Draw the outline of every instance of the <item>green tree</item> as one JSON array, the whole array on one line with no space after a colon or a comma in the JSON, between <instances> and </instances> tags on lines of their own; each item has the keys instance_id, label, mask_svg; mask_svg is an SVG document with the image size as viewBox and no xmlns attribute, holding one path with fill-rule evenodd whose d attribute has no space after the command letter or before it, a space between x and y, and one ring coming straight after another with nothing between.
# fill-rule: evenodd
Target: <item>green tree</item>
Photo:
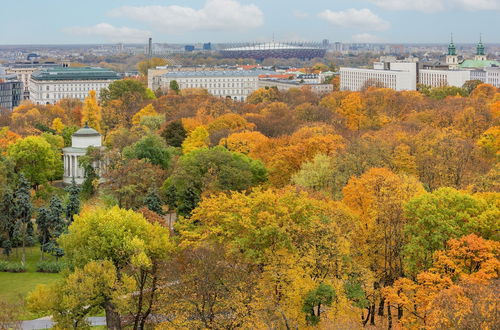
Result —
<instances>
[{"instance_id":1,"label":"green tree","mask_svg":"<svg viewBox=\"0 0 500 330\"><path fill-rule=\"evenodd\" d=\"M435 251L442 250L446 247L446 242L451 238L457 238L467 234L469 224L471 220L481 215L485 209L485 205L480 203L470 195L458 191L452 188L441 188L432 192L414 198L408 202L405 208L406 216L408 220L405 230L408 237L408 242L404 247L404 253L406 266L412 274L416 274L421 271L426 270L432 265L432 257Z\"/></svg>"},{"instance_id":2,"label":"green tree","mask_svg":"<svg viewBox=\"0 0 500 330\"><path fill-rule=\"evenodd\" d=\"M34 231L33 224L31 219L33 208L31 201L30 185L22 173L19 178L19 182L15 194L15 202L14 200L16 218L17 222L16 223L22 244L22 263L25 264L26 258L25 246L31 243L34 243Z\"/></svg>"},{"instance_id":3,"label":"green tree","mask_svg":"<svg viewBox=\"0 0 500 330\"><path fill-rule=\"evenodd\" d=\"M173 91L177 94L179 94L180 90L180 88L178 82L176 80L172 80L169 85L169 89Z\"/></svg>"},{"instance_id":4,"label":"green tree","mask_svg":"<svg viewBox=\"0 0 500 330\"><path fill-rule=\"evenodd\" d=\"M317 325L320 321L322 308L325 306L331 306L335 297L335 290L329 285L321 283L317 288L311 291L306 295L303 306L303 312L306 313L306 319L308 324L313 326Z\"/></svg>"},{"instance_id":5,"label":"green tree","mask_svg":"<svg viewBox=\"0 0 500 330\"><path fill-rule=\"evenodd\" d=\"M164 214L162 207L163 204L158 194L155 190L151 190L145 198L144 200L144 204L146 205L148 209L160 215Z\"/></svg>"},{"instance_id":6,"label":"green tree","mask_svg":"<svg viewBox=\"0 0 500 330\"><path fill-rule=\"evenodd\" d=\"M88 263L107 261L111 264L107 266L112 276L113 268L116 273L116 278L128 283L133 288L134 294L124 295L119 289L121 285L113 285L114 281L105 285L101 290L91 292L90 298L100 296L100 305L106 312L107 326L112 329L121 329L120 312L129 314L137 324L136 329L142 322L142 326L152 310L152 306L157 298L156 291L156 272L159 262L167 257L172 248L168 229L149 222L139 213L114 207L110 209L98 208L76 216L74 221L70 226L67 234L61 236L59 242L63 248L69 261L77 267L87 267ZM76 300L79 296L79 290L71 290L67 293ZM129 298L134 301L128 303ZM88 273L91 277L95 275Z\"/></svg>"},{"instance_id":7,"label":"green tree","mask_svg":"<svg viewBox=\"0 0 500 330\"><path fill-rule=\"evenodd\" d=\"M195 150L180 157L176 167L170 177L166 180L163 188L168 201L175 201L174 205L168 205L172 208L174 208L182 215L187 216L198 203L203 192L216 192L233 190L240 191L259 184L267 180L267 170L261 162L253 159L243 154L229 151L223 147L220 146L209 149L205 148Z\"/></svg>"},{"instance_id":8,"label":"green tree","mask_svg":"<svg viewBox=\"0 0 500 330\"><path fill-rule=\"evenodd\" d=\"M168 169L170 162L171 154L167 146L163 140L158 135L153 134L146 136L131 146L124 148L123 153L126 158L131 159L143 159L148 161L152 164L157 165L164 169Z\"/></svg>"},{"instance_id":9,"label":"green tree","mask_svg":"<svg viewBox=\"0 0 500 330\"><path fill-rule=\"evenodd\" d=\"M81 188L77 186L75 181L73 177L72 182L72 184L66 189L68 193L68 202L65 211L66 219L70 225L73 220L75 215L79 213L80 211L80 196Z\"/></svg>"},{"instance_id":10,"label":"green tree","mask_svg":"<svg viewBox=\"0 0 500 330\"><path fill-rule=\"evenodd\" d=\"M130 125L132 116L143 106L145 101L149 100L154 98L154 94L149 90L139 81L131 79L126 79L122 80L118 80L112 83L106 88L105 88L100 91L100 98L104 107L108 107L113 100L121 101L119 111L121 112L120 117L124 118L126 123Z\"/></svg>"},{"instance_id":11,"label":"green tree","mask_svg":"<svg viewBox=\"0 0 500 330\"><path fill-rule=\"evenodd\" d=\"M187 138L187 133L183 126L181 120L170 122L161 133L161 135L165 140L167 144L171 146L181 148L183 141Z\"/></svg>"},{"instance_id":12,"label":"green tree","mask_svg":"<svg viewBox=\"0 0 500 330\"><path fill-rule=\"evenodd\" d=\"M44 138L36 136L30 136L19 140L9 146L8 151L8 156L14 162L16 171L24 174L26 177L35 187L46 182L55 176L55 173L60 169L56 166L60 163L60 155L55 153L53 148L51 146Z\"/></svg>"},{"instance_id":13,"label":"green tree","mask_svg":"<svg viewBox=\"0 0 500 330\"><path fill-rule=\"evenodd\" d=\"M16 246L16 238L15 234L16 220L16 215L15 198L14 193L10 190L8 190L3 193L1 204L0 202L0 230L1 246L3 249L3 253L9 256L11 252L12 248Z\"/></svg>"},{"instance_id":14,"label":"green tree","mask_svg":"<svg viewBox=\"0 0 500 330\"><path fill-rule=\"evenodd\" d=\"M64 256L64 251L58 246L57 240L66 230L66 223L63 217L64 210L60 198L56 196L53 196L50 201L50 204L48 210L48 221L51 234L50 240L46 243L45 250L58 258Z\"/></svg>"}]
</instances>

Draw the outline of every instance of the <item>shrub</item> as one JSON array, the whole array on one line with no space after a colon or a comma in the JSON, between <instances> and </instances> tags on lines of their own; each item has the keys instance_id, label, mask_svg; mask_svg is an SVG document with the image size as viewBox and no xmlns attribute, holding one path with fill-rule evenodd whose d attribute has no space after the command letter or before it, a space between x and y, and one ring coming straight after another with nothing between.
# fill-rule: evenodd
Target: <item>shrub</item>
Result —
<instances>
[{"instance_id":1,"label":"shrub","mask_svg":"<svg viewBox=\"0 0 500 330\"><path fill-rule=\"evenodd\" d=\"M26 270L26 266L19 262L15 262L3 261L0 260L0 272L7 272L18 273L25 272Z\"/></svg>"},{"instance_id":2,"label":"shrub","mask_svg":"<svg viewBox=\"0 0 500 330\"><path fill-rule=\"evenodd\" d=\"M63 262L51 261L41 261L37 263L37 272L50 273L58 273L60 272L68 266Z\"/></svg>"}]
</instances>

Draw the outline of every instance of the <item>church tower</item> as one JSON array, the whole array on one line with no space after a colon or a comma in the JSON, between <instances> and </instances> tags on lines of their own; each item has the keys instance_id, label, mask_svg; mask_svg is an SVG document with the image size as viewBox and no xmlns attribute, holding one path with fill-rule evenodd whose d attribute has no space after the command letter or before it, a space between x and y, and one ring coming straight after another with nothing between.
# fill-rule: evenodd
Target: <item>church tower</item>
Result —
<instances>
[{"instance_id":1,"label":"church tower","mask_svg":"<svg viewBox=\"0 0 500 330\"><path fill-rule=\"evenodd\" d=\"M449 69L457 69L459 65L458 58L456 51L456 48L453 42L453 35L451 35L451 39L450 43L448 47L448 53L446 57L446 64L448 65Z\"/></svg>"},{"instance_id":2,"label":"church tower","mask_svg":"<svg viewBox=\"0 0 500 330\"><path fill-rule=\"evenodd\" d=\"M487 59L485 52L485 47L482 42L482 37L480 34L480 40L476 48L476 54L474 58L477 61L486 61Z\"/></svg>"}]
</instances>

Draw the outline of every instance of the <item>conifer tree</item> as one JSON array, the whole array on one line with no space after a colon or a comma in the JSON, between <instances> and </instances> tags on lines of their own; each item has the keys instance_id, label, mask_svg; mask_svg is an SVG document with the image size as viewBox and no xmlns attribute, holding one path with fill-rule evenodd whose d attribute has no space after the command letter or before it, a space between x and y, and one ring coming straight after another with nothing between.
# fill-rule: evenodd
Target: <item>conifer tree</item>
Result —
<instances>
[{"instance_id":1,"label":"conifer tree","mask_svg":"<svg viewBox=\"0 0 500 330\"><path fill-rule=\"evenodd\" d=\"M48 252L48 246L46 245L50 242L51 236L49 222L49 212L47 208L40 208L38 211L38 215L36 221L38 232L38 236L40 244L41 256L41 260L45 259L44 258L44 252Z\"/></svg>"},{"instance_id":2,"label":"conifer tree","mask_svg":"<svg viewBox=\"0 0 500 330\"><path fill-rule=\"evenodd\" d=\"M9 256L12 250L15 245L15 239L14 232L16 221L16 217L14 201L14 195L11 190L7 190L4 194L1 202L0 203L0 236L1 242L0 247L4 248L3 249L3 253Z\"/></svg>"},{"instance_id":3,"label":"conifer tree","mask_svg":"<svg viewBox=\"0 0 500 330\"><path fill-rule=\"evenodd\" d=\"M22 263L25 264L26 255L25 250L26 244L30 242L34 242L34 232L33 223L31 222L32 210L33 208L31 203L30 186L29 182L26 179L23 174L21 174L19 180L18 186L15 195L15 207L17 222L17 226L19 230L21 242L22 242Z\"/></svg>"},{"instance_id":4,"label":"conifer tree","mask_svg":"<svg viewBox=\"0 0 500 330\"><path fill-rule=\"evenodd\" d=\"M71 187L70 185L67 189L68 194L69 192L69 199L65 210L66 220L68 221L68 225L72 223L74 216L80 212L80 193L81 189L77 186L75 181L73 177Z\"/></svg>"},{"instance_id":5,"label":"conifer tree","mask_svg":"<svg viewBox=\"0 0 500 330\"><path fill-rule=\"evenodd\" d=\"M144 204L146 205L148 209L160 215L164 214L162 207L162 202L159 196L156 191L152 190L151 190L145 198L144 200Z\"/></svg>"},{"instance_id":6,"label":"conifer tree","mask_svg":"<svg viewBox=\"0 0 500 330\"><path fill-rule=\"evenodd\" d=\"M48 251L53 255L59 258L64 255L64 253L57 243L57 238L66 231L66 223L62 215L64 211L60 198L54 195L51 199L49 208L48 212L49 220L49 225L51 233L51 238L48 244Z\"/></svg>"}]
</instances>

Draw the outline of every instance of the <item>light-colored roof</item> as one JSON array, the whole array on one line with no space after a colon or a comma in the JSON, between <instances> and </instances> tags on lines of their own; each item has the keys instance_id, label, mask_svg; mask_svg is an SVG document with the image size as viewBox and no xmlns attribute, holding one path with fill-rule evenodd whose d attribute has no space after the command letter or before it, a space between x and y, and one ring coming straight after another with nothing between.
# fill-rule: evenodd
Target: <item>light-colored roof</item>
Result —
<instances>
[{"instance_id":1,"label":"light-colored roof","mask_svg":"<svg viewBox=\"0 0 500 330\"><path fill-rule=\"evenodd\" d=\"M459 67L464 68L480 68L496 66L500 66L500 62L493 60L477 60L467 59L469 60L464 60L459 66Z\"/></svg>"},{"instance_id":2,"label":"light-colored roof","mask_svg":"<svg viewBox=\"0 0 500 330\"><path fill-rule=\"evenodd\" d=\"M248 46L224 49L227 51L239 51L258 50L262 50L275 49L273 50L282 49L315 49L318 47L308 47L282 43L272 42L260 44Z\"/></svg>"},{"instance_id":3,"label":"light-colored roof","mask_svg":"<svg viewBox=\"0 0 500 330\"><path fill-rule=\"evenodd\" d=\"M269 71L255 70L211 70L209 71L177 71L164 73L162 76L168 78L173 78L196 77L239 77L243 76L250 77L258 76L264 74L269 73Z\"/></svg>"},{"instance_id":4,"label":"light-colored roof","mask_svg":"<svg viewBox=\"0 0 500 330\"><path fill-rule=\"evenodd\" d=\"M86 137L101 136L99 132L94 129L87 126L85 126L74 133L73 136L80 137Z\"/></svg>"}]
</instances>

